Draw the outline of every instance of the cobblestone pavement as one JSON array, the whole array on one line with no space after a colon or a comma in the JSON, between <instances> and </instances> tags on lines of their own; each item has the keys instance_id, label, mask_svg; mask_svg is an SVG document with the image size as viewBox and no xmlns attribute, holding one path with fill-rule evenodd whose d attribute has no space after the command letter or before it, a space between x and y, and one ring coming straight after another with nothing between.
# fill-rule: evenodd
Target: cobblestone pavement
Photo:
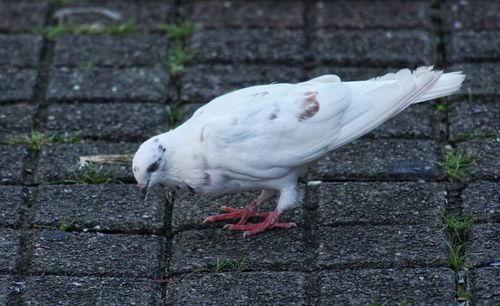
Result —
<instances>
[{"instance_id":1,"label":"cobblestone pavement","mask_svg":"<svg viewBox=\"0 0 500 306\"><path fill-rule=\"evenodd\" d=\"M1 1L0 13L0 305L193 305L204 304L357 305L402 304L439 305L500 305L500 85L500 5L498 1L293 1L77 1ZM444 101L416 105L363 138L332 153L318 163L300 185L304 196L300 206L283 219L297 221L298 228L287 231L274 230L244 240L240 234L222 230L222 224L201 225L203 218L218 211L221 205L245 206L255 194L229 196L214 200L183 194L170 195L158 190L141 206L128 165L76 168L81 155L134 153L139 143L187 116L201 104L229 90L260 83L303 80L324 73L336 73L344 79L367 78L402 67L413 67L429 63L450 70L462 69L468 75L462 92ZM453 238L453 228L446 216L456 216L463 221L472 214L475 224L458 229L460 238ZM180 24L190 20L197 25L192 35L175 34L166 24ZM45 133L39 148L18 138L33 131ZM178 60L189 49L194 59L188 64ZM455 165L451 159L461 154L462 161ZM450 257L456 250L459 263ZM188 65L176 70L173 64Z\"/></svg>"}]
</instances>

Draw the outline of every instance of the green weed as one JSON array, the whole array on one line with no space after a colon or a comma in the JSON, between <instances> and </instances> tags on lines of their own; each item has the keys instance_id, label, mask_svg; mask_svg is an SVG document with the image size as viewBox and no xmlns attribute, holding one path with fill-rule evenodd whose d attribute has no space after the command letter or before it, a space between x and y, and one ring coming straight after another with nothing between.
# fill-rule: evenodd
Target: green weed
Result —
<instances>
[{"instance_id":1,"label":"green weed","mask_svg":"<svg viewBox=\"0 0 500 306\"><path fill-rule=\"evenodd\" d=\"M444 162L444 168L445 172L451 180L456 180L462 177L467 173L469 169L473 164L475 160L471 157L467 155L452 149L453 150L449 150L445 153Z\"/></svg>"},{"instance_id":2,"label":"green weed","mask_svg":"<svg viewBox=\"0 0 500 306\"><path fill-rule=\"evenodd\" d=\"M447 243L449 251L448 258L448 264L453 270L458 271L464 268L466 259L471 255L466 253L464 249L468 231L474 225L474 219L471 215L459 216L447 214L443 214L442 221L447 237Z\"/></svg>"},{"instance_id":3,"label":"green weed","mask_svg":"<svg viewBox=\"0 0 500 306\"><path fill-rule=\"evenodd\" d=\"M442 113L446 112L447 110L446 98L442 98L438 100L440 101L438 102L433 103L434 108L438 111Z\"/></svg>"},{"instance_id":4,"label":"green weed","mask_svg":"<svg viewBox=\"0 0 500 306\"><path fill-rule=\"evenodd\" d=\"M195 24L191 21L187 21L187 22L177 25L178 24L165 24L159 25L159 28L166 31L169 38L174 40L175 41L180 43L183 42L194 32L195 28Z\"/></svg>"},{"instance_id":5,"label":"green weed","mask_svg":"<svg viewBox=\"0 0 500 306\"><path fill-rule=\"evenodd\" d=\"M102 171L91 164L84 166L84 168L75 176L74 183L82 185L85 184L109 184L119 182L111 172Z\"/></svg>"},{"instance_id":6,"label":"green weed","mask_svg":"<svg viewBox=\"0 0 500 306\"><path fill-rule=\"evenodd\" d=\"M184 72L186 68L192 61L190 50L183 47L178 43L174 48L170 50L165 63L169 72L173 76L178 76Z\"/></svg>"},{"instance_id":7,"label":"green weed","mask_svg":"<svg viewBox=\"0 0 500 306\"><path fill-rule=\"evenodd\" d=\"M21 144L27 146L28 149L35 151L41 150L43 146L52 143L76 143L83 142L82 138L76 134L66 133L62 135L46 135L38 131L32 131L30 135L25 135L15 136L7 140L7 144Z\"/></svg>"},{"instance_id":8,"label":"green weed","mask_svg":"<svg viewBox=\"0 0 500 306\"><path fill-rule=\"evenodd\" d=\"M65 34L98 34L119 35L135 33L137 31L136 27L133 22L129 21L123 23L117 24L108 25L96 24L86 24L88 23L80 24L71 23L63 24L63 23L42 28L37 29L35 33L40 35L49 40L54 40L58 37Z\"/></svg>"}]
</instances>

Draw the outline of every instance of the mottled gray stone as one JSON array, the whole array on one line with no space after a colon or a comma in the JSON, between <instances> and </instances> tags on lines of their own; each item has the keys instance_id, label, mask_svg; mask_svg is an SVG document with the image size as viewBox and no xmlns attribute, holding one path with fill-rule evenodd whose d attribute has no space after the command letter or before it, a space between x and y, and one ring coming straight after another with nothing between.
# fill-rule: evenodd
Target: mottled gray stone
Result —
<instances>
[{"instance_id":1,"label":"mottled gray stone","mask_svg":"<svg viewBox=\"0 0 500 306\"><path fill-rule=\"evenodd\" d=\"M472 178L487 178L498 179L500 176L500 140L484 139L482 140L473 140L460 143L457 145L458 151L463 152L474 159L474 162L470 169L469 174Z\"/></svg>"},{"instance_id":2,"label":"mottled gray stone","mask_svg":"<svg viewBox=\"0 0 500 306\"><path fill-rule=\"evenodd\" d=\"M455 32L451 34L450 42L445 45L446 47L447 57L449 61L455 63L469 61L476 61L480 60L485 61L496 61L500 55L500 32L496 31L483 31L479 32L475 31L468 31L464 32Z\"/></svg>"},{"instance_id":3,"label":"mottled gray stone","mask_svg":"<svg viewBox=\"0 0 500 306\"><path fill-rule=\"evenodd\" d=\"M4 1L0 2L0 31L30 31L43 25L48 7L46 0L39 0L37 1Z\"/></svg>"},{"instance_id":4,"label":"mottled gray stone","mask_svg":"<svg viewBox=\"0 0 500 306\"><path fill-rule=\"evenodd\" d=\"M347 182L345 183L322 183L318 189L319 207L319 219L320 225L330 226L334 225L368 223L383 224L405 224L426 223L432 225L440 224L441 212L446 204L445 187L435 183L407 182Z\"/></svg>"},{"instance_id":5,"label":"mottled gray stone","mask_svg":"<svg viewBox=\"0 0 500 306\"><path fill-rule=\"evenodd\" d=\"M152 278L161 274L161 268L163 259L162 250L163 239L155 236L147 236L116 234L88 233L73 233L58 231L42 231L37 234L33 242L35 248L33 254L31 272L36 273L72 275L119 276L128 276Z\"/></svg>"},{"instance_id":6,"label":"mottled gray stone","mask_svg":"<svg viewBox=\"0 0 500 306\"><path fill-rule=\"evenodd\" d=\"M320 242L318 250L318 263L320 267L331 267L335 268L350 267L382 267L434 265L445 262L447 249L441 227L424 225L400 225L394 226L380 225L378 226L346 226L330 228L322 227L319 232Z\"/></svg>"},{"instance_id":7,"label":"mottled gray stone","mask_svg":"<svg viewBox=\"0 0 500 306\"><path fill-rule=\"evenodd\" d=\"M139 203L138 196L138 190L136 185L65 185L61 186L44 186L39 188L37 198L33 208L34 212L33 222L35 227L39 225L56 227L64 218L69 222L72 229L79 229L86 228L110 231L137 232L151 232L158 233L163 227L164 209L166 201L163 193L152 192L144 204Z\"/></svg>"},{"instance_id":8,"label":"mottled gray stone","mask_svg":"<svg viewBox=\"0 0 500 306\"><path fill-rule=\"evenodd\" d=\"M29 133L33 128L33 118L37 110L38 106L25 103L19 103L21 104L16 104L0 105L0 139L6 139L12 136L23 133Z\"/></svg>"},{"instance_id":9,"label":"mottled gray stone","mask_svg":"<svg viewBox=\"0 0 500 306\"><path fill-rule=\"evenodd\" d=\"M118 100L147 101L163 101L167 99L167 85L169 81L168 76L164 70L159 68L134 68L112 69L95 68L93 69L77 69L61 68L53 71L49 83L47 98L51 100L98 100L102 99L120 101Z\"/></svg>"},{"instance_id":10,"label":"mottled gray stone","mask_svg":"<svg viewBox=\"0 0 500 306\"><path fill-rule=\"evenodd\" d=\"M487 223L485 224L478 224L473 226L470 232L469 239L466 244L465 249L466 254L469 254L466 260L466 264L474 266L481 266L490 264L496 262L500 262L500 223Z\"/></svg>"},{"instance_id":11,"label":"mottled gray stone","mask_svg":"<svg viewBox=\"0 0 500 306\"><path fill-rule=\"evenodd\" d=\"M312 172L310 177L325 180L354 179L364 179L368 178L417 180L420 179L434 179L442 177L442 170L437 166L438 155L436 146L434 142L430 140L411 139L378 139L374 140L360 140L344 146L331 152L320 160L317 164L312 167Z\"/></svg>"},{"instance_id":12,"label":"mottled gray stone","mask_svg":"<svg viewBox=\"0 0 500 306\"><path fill-rule=\"evenodd\" d=\"M28 155L27 151L25 147L21 145L0 145L0 178L1 182L5 183L20 182L22 178L23 174L23 160Z\"/></svg>"},{"instance_id":13,"label":"mottled gray stone","mask_svg":"<svg viewBox=\"0 0 500 306\"><path fill-rule=\"evenodd\" d=\"M193 51L194 58L199 61L222 61L226 62L257 61L273 63L280 62L300 61L303 60L305 39L302 30L284 30L254 29L211 29L197 31L190 37L190 46Z\"/></svg>"},{"instance_id":14,"label":"mottled gray stone","mask_svg":"<svg viewBox=\"0 0 500 306\"><path fill-rule=\"evenodd\" d=\"M16 263L21 255L20 243L21 233L20 231L2 228L0 228L0 272L4 273L7 272L14 272L16 267Z\"/></svg>"},{"instance_id":15,"label":"mottled gray stone","mask_svg":"<svg viewBox=\"0 0 500 306\"><path fill-rule=\"evenodd\" d=\"M313 262L313 247L307 236L307 232L300 228L295 228L288 230L277 229L265 232L255 236L251 236L244 239L241 231L230 231L219 229L193 230L177 233L174 237L172 244L172 253L170 261L170 271L175 272L201 271L208 269L212 270L218 259L244 263L248 269L292 268L297 269L310 269Z\"/></svg>"},{"instance_id":16,"label":"mottled gray stone","mask_svg":"<svg viewBox=\"0 0 500 306\"><path fill-rule=\"evenodd\" d=\"M0 102L13 101L24 101L28 100L32 98L34 94L34 88L36 84L37 80L37 70L25 69L20 70L10 69L0 69Z\"/></svg>"},{"instance_id":17,"label":"mottled gray stone","mask_svg":"<svg viewBox=\"0 0 500 306\"><path fill-rule=\"evenodd\" d=\"M6 66L26 68L38 66L42 44L42 38L38 36L23 34L18 35L0 35L0 66Z\"/></svg>"},{"instance_id":18,"label":"mottled gray stone","mask_svg":"<svg viewBox=\"0 0 500 306\"><path fill-rule=\"evenodd\" d=\"M472 284L472 288L474 305L482 306L495 305L500 304L500 267L484 267L482 268L473 269L470 273L468 278Z\"/></svg>"},{"instance_id":19,"label":"mottled gray stone","mask_svg":"<svg viewBox=\"0 0 500 306\"><path fill-rule=\"evenodd\" d=\"M46 130L55 134L74 133L86 138L92 138L125 141L143 141L157 134L159 130L168 122L167 107L154 103L81 103L83 104L56 105L50 106L48 110L48 117L46 125Z\"/></svg>"},{"instance_id":20,"label":"mottled gray stone","mask_svg":"<svg viewBox=\"0 0 500 306\"><path fill-rule=\"evenodd\" d=\"M79 277L57 276L31 276L27 278L26 285L23 296L23 300L26 305L96 305L104 306L107 305L160 305L161 291L157 284L154 283L153 279L108 277Z\"/></svg>"},{"instance_id":21,"label":"mottled gray stone","mask_svg":"<svg viewBox=\"0 0 500 306\"><path fill-rule=\"evenodd\" d=\"M400 305L404 304L417 305L455 305L454 274L449 268L416 268L414 269L370 269L330 271L324 271L320 273L321 291L320 305L332 305L332 303L340 305Z\"/></svg>"},{"instance_id":22,"label":"mottled gray stone","mask_svg":"<svg viewBox=\"0 0 500 306\"><path fill-rule=\"evenodd\" d=\"M27 196L21 186L0 186L0 226L19 226L20 217L21 213L26 209L24 198Z\"/></svg>"},{"instance_id":23,"label":"mottled gray stone","mask_svg":"<svg viewBox=\"0 0 500 306\"><path fill-rule=\"evenodd\" d=\"M320 30L314 33L311 44L314 57L320 60L333 62L344 65L355 64L367 64L379 66L420 65L426 64L429 65L434 63L436 59L435 48L435 38L430 33L423 31L403 31L381 30L340 30L336 31Z\"/></svg>"},{"instance_id":24,"label":"mottled gray stone","mask_svg":"<svg viewBox=\"0 0 500 306\"><path fill-rule=\"evenodd\" d=\"M307 292L305 288L307 284L308 280L307 274L295 272L250 272L248 273L218 273L186 274L174 277L169 282L167 289L167 301L173 305L307 305Z\"/></svg>"},{"instance_id":25,"label":"mottled gray stone","mask_svg":"<svg viewBox=\"0 0 500 306\"><path fill-rule=\"evenodd\" d=\"M11 288L13 284L13 282L10 276L8 276L0 275L0 305L7 305L8 297L11 292Z\"/></svg>"},{"instance_id":26,"label":"mottled gray stone","mask_svg":"<svg viewBox=\"0 0 500 306\"><path fill-rule=\"evenodd\" d=\"M467 188L463 191L462 196L463 205L465 212L473 215L476 220L485 220L500 222L500 183L496 182L481 181L479 182L475 182L467 186Z\"/></svg>"},{"instance_id":27,"label":"mottled gray stone","mask_svg":"<svg viewBox=\"0 0 500 306\"><path fill-rule=\"evenodd\" d=\"M500 16L498 13L500 10L500 3L495 0L476 0L472 1L454 0L452 1L446 1L442 6L441 16L443 20L444 29L448 31L469 30L496 30L500 29Z\"/></svg>"},{"instance_id":28,"label":"mottled gray stone","mask_svg":"<svg viewBox=\"0 0 500 306\"><path fill-rule=\"evenodd\" d=\"M449 105L448 117L450 138L453 140L459 141L482 136L500 136L500 103L490 102L467 102L456 102Z\"/></svg>"},{"instance_id":29,"label":"mottled gray stone","mask_svg":"<svg viewBox=\"0 0 500 306\"><path fill-rule=\"evenodd\" d=\"M54 64L58 66L77 67L81 68L94 66L101 67L155 66L161 66L166 59L167 53L168 40L166 35L133 35L119 36L97 35L65 35L57 40L55 48Z\"/></svg>"},{"instance_id":30,"label":"mottled gray stone","mask_svg":"<svg viewBox=\"0 0 500 306\"><path fill-rule=\"evenodd\" d=\"M463 71L466 76L465 80L461 88L458 92L459 94L452 97L452 99L459 99L464 96L473 101L477 101L479 99L484 99L477 96L483 96L490 100L496 100L496 98L500 93L500 88L496 80L500 79L500 64L496 63L468 63L464 64L459 64L453 65L447 70L452 71Z\"/></svg>"}]
</instances>

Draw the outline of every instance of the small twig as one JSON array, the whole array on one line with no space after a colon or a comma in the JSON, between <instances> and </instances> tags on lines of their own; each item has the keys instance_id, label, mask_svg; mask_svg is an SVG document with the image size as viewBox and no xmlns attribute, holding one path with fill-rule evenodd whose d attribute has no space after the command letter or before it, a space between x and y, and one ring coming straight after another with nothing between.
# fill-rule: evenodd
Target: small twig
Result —
<instances>
[{"instance_id":1,"label":"small twig","mask_svg":"<svg viewBox=\"0 0 500 306\"><path fill-rule=\"evenodd\" d=\"M133 154L125 154L117 155L119 154L116 154L112 155L100 155L84 156L80 156L79 161L79 167L82 168L90 164L124 164L129 163L131 162L133 158Z\"/></svg>"}]
</instances>

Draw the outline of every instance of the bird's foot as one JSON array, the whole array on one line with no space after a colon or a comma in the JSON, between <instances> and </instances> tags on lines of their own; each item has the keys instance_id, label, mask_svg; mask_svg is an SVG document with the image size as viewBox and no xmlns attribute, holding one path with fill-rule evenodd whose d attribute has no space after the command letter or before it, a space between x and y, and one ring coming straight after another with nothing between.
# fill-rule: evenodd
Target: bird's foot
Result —
<instances>
[{"instance_id":1,"label":"bird's foot","mask_svg":"<svg viewBox=\"0 0 500 306\"><path fill-rule=\"evenodd\" d=\"M260 223L252 224L226 224L223 229L234 230L240 230L244 231L243 237L246 237L260 233L273 228L279 228L288 229L298 226L293 222L277 222L280 214L276 209L270 213L269 212L261 213L261 216L265 217L264 221Z\"/></svg>"},{"instance_id":2,"label":"bird's foot","mask_svg":"<svg viewBox=\"0 0 500 306\"><path fill-rule=\"evenodd\" d=\"M260 216L265 217L267 216L256 213L258 206L256 200L247 207L242 209L237 209L224 206L220 209L226 213L207 217L203 222L204 223L209 222L213 222L230 219L234 219L238 218L240 219L237 223L238 225L242 225L247 223L248 219L255 216Z\"/></svg>"}]
</instances>

